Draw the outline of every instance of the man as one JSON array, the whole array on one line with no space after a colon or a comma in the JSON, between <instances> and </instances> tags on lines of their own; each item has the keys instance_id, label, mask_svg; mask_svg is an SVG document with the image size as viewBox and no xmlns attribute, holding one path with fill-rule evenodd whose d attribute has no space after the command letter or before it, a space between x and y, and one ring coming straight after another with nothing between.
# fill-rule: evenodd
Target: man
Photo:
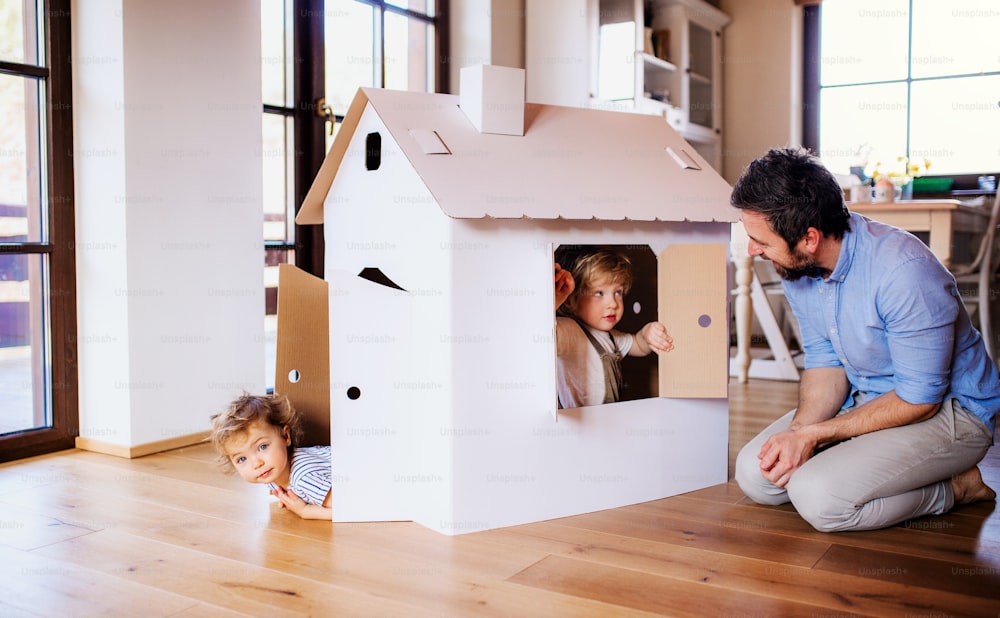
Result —
<instances>
[{"instance_id":1,"label":"man","mask_svg":"<svg viewBox=\"0 0 1000 618\"><path fill-rule=\"evenodd\" d=\"M797 408L772 424L743 448L736 461L736 479L745 493L757 503L780 504L790 501L803 518L820 531L863 530L887 527L918 516L945 513L955 505L996 498L995 492L984 483L977 465L993 442L994 417L1000 405L1000 380L978 332L972 326L953 277L920 240L904 231L847 211L839 183L819 161L803 150L775 149L750 164L733 189L731 203L742 211L742 221L749 238L748 253L772 261L801 329L805 359Z\"/></svg>"}]
</instances>

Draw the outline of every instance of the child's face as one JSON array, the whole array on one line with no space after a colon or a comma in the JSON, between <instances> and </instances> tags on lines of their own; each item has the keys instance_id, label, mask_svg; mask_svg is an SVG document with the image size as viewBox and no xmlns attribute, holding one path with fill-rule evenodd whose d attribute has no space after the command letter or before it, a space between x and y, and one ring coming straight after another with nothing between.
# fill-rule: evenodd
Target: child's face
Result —
<instances>
[{"instance_id":1,"label":"child's face","mask_svg":"<svg viewBox=\"0 0 1000 618\"><path fill-rule=\"evenodd\" d=\"M233 436L224 446L230 461L245 481L263 484L274 483L283 487L288 487L290 471L287 448L290 444L290 437L286 428L280 428L262 421L258 421L249 425L245 432Z\"/></svg>"},{"instance_id":2,"label":"child's face","mask_svg":"<svg viewBox=\"0 0 1000 618\"><path fill-rule=\"evenodd\" d=\"M577 304L577 317L590 327L603 331L609 331L623 318L624 306L623 300L624 288L620 283L613 282L604 277L598 277L588 285L586 289L581 291Z\"/></svg>"}]
</instances>

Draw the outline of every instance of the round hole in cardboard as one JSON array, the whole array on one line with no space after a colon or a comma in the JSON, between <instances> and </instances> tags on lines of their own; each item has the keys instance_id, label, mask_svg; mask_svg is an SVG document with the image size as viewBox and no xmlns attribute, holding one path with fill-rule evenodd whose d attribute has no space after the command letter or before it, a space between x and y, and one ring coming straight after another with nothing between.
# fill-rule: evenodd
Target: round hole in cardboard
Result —
<instances>
[{"instance_id":1,"label":"round hole in cardboard","mask_svg":"<svg viewBox=\"0 0 1000 618\"><path fill-rule=\"evenodd\" d=\"M360 397L361 393L360 388L353 386L348 388L346 393L348 398L352 400L356 400Z\"/></svg>"},{"instance_id":2,"label":"round hole in cardboard","mask_svg":"<svg viewBox=\"0 0 1000 618\"><path fill-rule=\"evenodd\" d=\"M288 374L288 379L290 383L296 383L300 380L301 376L300 372L296 369L291 369Z\"/></svg>"},{"instance_id":3,"label":"round hole in cardboard","mask_svg":"<svg viewBox=\"0 0 1000 618\"><path fill-rule=\"evenodd\" d=\"M698 324L703 328L707 328L711 323L711 317L706 314L702 314L698 319Z\"/></svg>"}]
</instances>

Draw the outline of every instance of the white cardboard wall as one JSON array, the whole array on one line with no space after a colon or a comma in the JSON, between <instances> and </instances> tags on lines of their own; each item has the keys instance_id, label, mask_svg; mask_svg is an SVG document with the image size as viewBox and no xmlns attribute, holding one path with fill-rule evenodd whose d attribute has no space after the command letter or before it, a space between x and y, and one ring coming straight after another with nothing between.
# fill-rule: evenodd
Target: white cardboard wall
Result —
<instances>
[{"instance_id":1,"label":"white cardboard wall","mask_svg":"<svg viewBox=\"0 0 1000 618\"><path fill-rule=\"evenodd\" d=\"M330 284L331 441L334 446L335 496L333 508L335 521L413 520L448 535L647 501L726 481L728 405L724 399L651 399L562 412L556 418L551 260L557 244L648 244L657 252L674 242L728 244L729 223L557 221L453 219L443 213L371 109L364 114L355 132L360 144L371 131L382 132L381 167L375 172L360 173L364 148L352 144L326 204L326 277ZM363 280L357 273L374 266L406 292ZM724 262L716 276L727 277Z\"/></svg>"}]
</instances>

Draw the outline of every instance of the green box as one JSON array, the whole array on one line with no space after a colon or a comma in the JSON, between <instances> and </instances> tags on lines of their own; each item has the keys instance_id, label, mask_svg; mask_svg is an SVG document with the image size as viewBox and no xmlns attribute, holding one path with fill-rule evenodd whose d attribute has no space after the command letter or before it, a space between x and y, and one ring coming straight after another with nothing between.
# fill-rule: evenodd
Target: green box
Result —
<instances>
[{"instance_id":1,"label":"green box","mask_svg":"<svg viewBox=\"0 0 1000 618\"><path fill-rule=\"evenodd\" d=\"M938 177L917 177L912 180L914 193L933 193L950 191L955 179L950 178Z\"/></svg>"}]
</instances>

